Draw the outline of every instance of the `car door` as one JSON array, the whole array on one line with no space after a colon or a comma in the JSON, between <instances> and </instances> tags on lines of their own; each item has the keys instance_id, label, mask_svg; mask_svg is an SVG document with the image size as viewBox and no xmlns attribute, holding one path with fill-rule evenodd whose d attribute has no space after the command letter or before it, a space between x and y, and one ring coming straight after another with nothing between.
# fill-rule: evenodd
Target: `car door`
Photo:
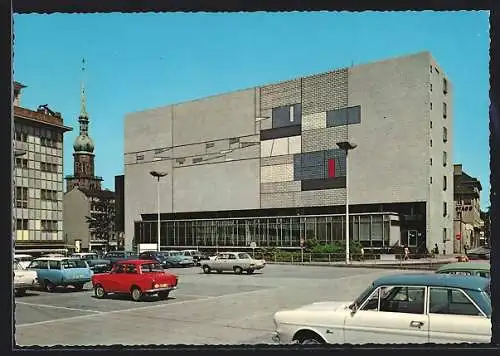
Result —
<instances>
[{"instance_id":1,"label":"car door","mask_svg":"<svg viewBox=\"0 0 500 356\"><path fill-rule=\"evenodd\" d=\"M219 270L226 270L225 263L226 261L227 263L227 258L226 254L217 254L212 263L213 266L212 269Z\"/></svg>"},{"instance_id":2,"label":"car door","mask_svg":"<svg viewBox=\"0 0 500 356\"><path fill-rule=\"evenodd\" d=\"M121 293L128 293L130 290L130 284L129 286L128 282L130 279L126 272L126 267L127 265L122 263L116 266L115 275L113 279L114 283L116 283L116 292Z\"/></svg>"},{"instance_id":3,"label":"car door","mask_svg":"<svg viewBox=\"0 0 500 356\"><path fill-rule=\"evenodd\" d=\"M431 287L429 295L429 338L431 343L461 343L465 342L488 343L491 341L491 321L472 301L463 290L450 288L438 287Z\"/></svg>"},{"instance_id":4,"label":"car door","mask_svg":"<svg viewBox=\"0 0 500 356\"><path fill-rule=\"evenodd\" d=\"M425 309L426 287L408 286L381 286L374 291L358 310L347 315L344 324L344 338L346 343L356 344L373 343L426 343L429 339L429 321Z\"/></svg>"}]
</instances>

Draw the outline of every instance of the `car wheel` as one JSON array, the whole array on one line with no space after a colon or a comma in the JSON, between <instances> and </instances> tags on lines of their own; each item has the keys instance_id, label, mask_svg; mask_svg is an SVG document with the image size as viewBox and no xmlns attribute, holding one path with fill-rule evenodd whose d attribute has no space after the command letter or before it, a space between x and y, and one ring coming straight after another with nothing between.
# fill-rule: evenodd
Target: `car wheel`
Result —
<instances>
[{"instance_id":1,"label":"car wheel","mask_svg":"<svg viewBox=\"0 0 500 356\"><path fill-rule=\"evenodd\" d=\"M322 343L318 340L313 338L308 338L306 339L305 339L300 343L304 345L313 344L320 344Z\"/></svg>"},{"instance_id":2,"label":"car wheel","mask_svg":"<svg viewBox=\"0 0 500 356\"><path fill-rule=\"evenodd\" d=\"M211 273L211 269L208 265L204 265L206 266L203 266L203 271L206 275L207 274Z\"/></svg>"},{"instance_id":3,"label":"car wheel","mask_svg":"<svg viewBox=\"0 0 500 356\"><path fill-rule=\"evenodd\" d=\"M25 295L26 293L26 289L16 289L15 291L15 295L19 297L21 297Z\"/></svg>"},{"instance_id":4,"label":"car wheel","mask_svg":"<svg viewBox=\"0 0 500 356\"><path fill-rule=\"evenodd\" d=\"M55 285L48 280L45 280L44 283L44 287L47 292L54 292L55 290Z\"/></svg>"},{"instance_id":5,"label":"car wheel","mask_svg":"<svg viewBox=\"0 0 500 356\"><path fill-rule=\"evenodd\" d=\"M137 301L136 302L141 300L142 294L141 290L137 287L133 287L131 290L131 294L133 301Z\"/></svg>"},{"instance_id":6,"label":"car wheel","mask_svg":"<svg viewBox=\"0 0 500 356\"><path fill-rule=\"evenodd\" d=\"M104 289L101 285L96 285L94 289L94 293L96 297L100 299L104 298L107 294Z\"/></svg>"},{"instance_id":7,"label":"car wheel","mask_svg":"<svg viewBox=\"0 0 500 356\"><path fill-rule=\"evenodd\" d=\"M238 266L234 267L234 273L239 275L240 274L243 272L242 268Z\"/></svg>"},{"instance_id":8,"label":"car wheel","mask_svg":"<svg viewBox=\"0 0 500 356\"><path fill-rule=\"evenodd\" d=\"M170 291L162 291L164 292L159 292L158 294L159 298L163 300L168 299Z\"/></svg>"},{"instance_id":9,"label":"car wheel","mask_svg":"<svg viewBox=\"0 0 500 356\"><path fill-rule=\"evenodd\" d=\"M74 285L74 288L78 291L79 291L83 290L84 284L85 283L78 283Z\"/></svg>"},{"instance_id":10,"label":"car wheel","mask_svg":"<svg viewBox=\"0 0 500 356\"><path fill-rule=\"evenodd\" d=\"M254 270L252 269L250 269L246 271L248 275L249 274L253 274L254 272Z\"/></svg>"}]
</instances>

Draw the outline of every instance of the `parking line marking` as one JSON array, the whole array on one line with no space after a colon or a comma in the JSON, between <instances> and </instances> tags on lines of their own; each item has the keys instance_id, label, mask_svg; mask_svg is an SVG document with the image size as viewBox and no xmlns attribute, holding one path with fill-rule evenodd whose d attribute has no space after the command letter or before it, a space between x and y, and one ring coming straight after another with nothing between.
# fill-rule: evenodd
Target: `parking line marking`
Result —
<instances>
[{"instance_id":1,"label":"parking line marking","mask_svg":"<svg viewBox=\"0 0 500 356\"><path fill-rule=\"evenodd\" d=\"M51 305L43 304L30 303L24 302L16 301L16 304L31 306L37 307L41 307L59 309L69 310L74 311L78 311L91 313L100 314L104 312L100 311L90 310L85 309L68 307Z\"/></svg>"},{"instance_id":2,"label":"parking line marking","mask_svg":"<svg viewBox=\"0 0 500 356\"><path fill-rule=\"evenodd\" d=\"M198 299L186 300L177 302L157 304L140 307L131 308L97 313L63 318L20 324L16 324L15 327L18 328L48 324L56 322L60 322L90 318L92 317L105 315L131 312L141 310L155 309L161 307L167 307L172 305L176 305L220 299L230 297L240 296L272 291L288 288L279 286L275 288L270 288L227 294L219 296L202 297ZM341 277L331 279L334 281L365 276L373 274L379 274L379 272L373 272L375 273L361 274Z\"/></svg>"}]
</instances>

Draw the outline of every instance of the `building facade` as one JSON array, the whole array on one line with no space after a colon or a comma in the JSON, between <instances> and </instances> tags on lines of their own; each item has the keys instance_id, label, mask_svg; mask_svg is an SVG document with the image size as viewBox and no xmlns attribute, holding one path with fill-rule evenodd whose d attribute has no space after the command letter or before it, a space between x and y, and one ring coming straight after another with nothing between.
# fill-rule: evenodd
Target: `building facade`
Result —
<instances>
[{"instance_id":1,"label":"building facade","mask_svg":"<svg viewBox=\"0 0 500 356\"><path fill-rule=\"evenodd\" d=\"M458 253L464 252L464 247L467 246L470 248L481 246L481 232L485 226L481 216L480 203L480 195L482 188L480 181L476 178L469 175L464 171L461 164L454 164L454 201L455 207L454 228L455 242L454 251Z\"/></svg>"},{"instance_id":2,"label":"building facade","mask_svg":"<svg viewBox=\"0 0 500 356\"><path fill-rule=\"evenodd\" d=\"M73 130L69 127L65 126L61 114L53 111L46 105L40 105L36 111L21 107L21 91L25 86L15 81L14 86L14 101L15 147L16 151L15 166L15 217L16 221L15 246L16 251L31 251L35 252L50 251L66 248L63 232L63 143L64 133Z\"/></svg>"},{"instance_id":3,"label":"building facade","mask_svg":"<svg viewBox=\"0 0 500 356\"><path fill-rule=\"evenodd\" d=\"M346 197L346 153L336 144L353 140L358 146L349 153L350 239L361 242L366 247L380 248L408 244L413 251L422 251L437 244L448 254L452 251L452 215L453 193L451 183L453 178L452 151L452 86L428 51L412 55L338 70L130 114L125 117L125 226L126 248L130 249L134 243L156 241L157 183L160 191L161 245L166 246L200 246L241 247L255 241L258 246L275 246L283 248L298 248L300 239L314 238L325 244L345 239L344 220ZM157 182L150 174L153 170L168 174Z\"/></svg>"},{"instance_id":4,"label":"building facade","mask_svg":"<svg viewBox=\"0 0 500 356\"><path fill-rule=\"evenodd\" d=\"M115 178L115 222L114 224L115 228L115 232L117 236L117 244L119 249L123 249L124 247L125 218L124 217L125 206L124 183L124 175L116 175Z\"/></svg>"}]
</instances>

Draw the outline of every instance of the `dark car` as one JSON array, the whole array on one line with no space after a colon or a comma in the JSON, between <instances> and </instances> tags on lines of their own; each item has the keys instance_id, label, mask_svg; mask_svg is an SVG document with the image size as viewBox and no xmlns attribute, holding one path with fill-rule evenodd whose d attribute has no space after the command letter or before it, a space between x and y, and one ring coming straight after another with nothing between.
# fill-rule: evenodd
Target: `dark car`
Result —
<instances>
[{"instance_id":1,"label":"dark car","mask_svg":"<svg viewBox=\"0 0 500 356\"><path fill-rule=\"evenodd\" d=\"M209 256L197 250L180 250L181 254L185 256L191 256L193 259L194 263L198 266L200 266L202 260L209 260Z\"/></svg>"},{"instance_id":2,"label":"dark car","mask_svg":"<svg viewBox=\"0 0 500 356\"><path fill-rule=\"evenodd\" d=\"M467 258L470 260L490 260L490 248L485 246L480 246L482 247L475 248L468 251L467 252Z\"/></svg>"},{"instance_id":3,"label":"dark car","mask_svg":"<svg viewBox=\"0 0 500 356\"><path fill-rule=\"evenodd\" d=\"M86 261L90 268L94 273L103 273L109 271L111 268L111 260L101 258L97 253L89 252L84 252L82 253L75 253L71 255L71 257L80 259Z\"/></svg>"},{"instance_id":4,"label":"dark car","mask_svg":"<svg viewBox=\"0 0 500 356\"><path fill-rule=\"evenodd\" d=\"M103 256L103 259L111 261L110 262L111 266L112 266L117 262L123 260L137 259L138 256L132 252L122 251L110 251Z\"/></svg>"},{"instance_id":5,"label":"dark car","mask_svg":"<svg viewBox=\"0 0 500 356\"><path fill-rule=\"evenodd\" d=\"M164 255L156 251L144 251L139 254L139 258L143 260L152 260L158 262L163 268L167 268L168 264Z\"/></svg>"}]
</instances>

